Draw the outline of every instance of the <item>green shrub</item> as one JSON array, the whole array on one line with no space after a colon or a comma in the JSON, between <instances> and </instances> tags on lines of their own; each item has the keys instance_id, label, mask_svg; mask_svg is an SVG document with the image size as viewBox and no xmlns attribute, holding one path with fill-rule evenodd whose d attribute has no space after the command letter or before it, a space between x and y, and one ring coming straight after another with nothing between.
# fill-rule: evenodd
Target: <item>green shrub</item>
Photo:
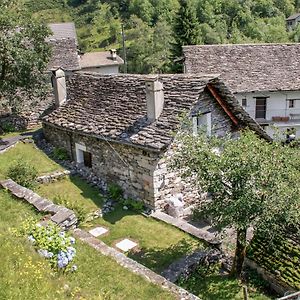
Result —
<instances>
[{"instance_id":1,"label":"green shrub","mask_svg":"<svg viewBox=\"0 0 300 300\"><path fill-rule=\"evenodd\" d=\"M8 122L3 122L1 125L1 127L4 133L8 133L16 131L16 129L14 125Z\"/></svg>"},{"instance_id":2,"label":"green shrub","mask_svg":"<svg viewBox=\"0 0 300 300\"><path fill-rule=\"evenodd\" d=\"M74 271L78 268L74 263L76 254L76 250L74 247L75 242L75 238L66 235L64 231L61 231L61 228L54 224L50 223L46 226L42 226L36 223L35 219L29 219L23 223L19 230L19 234L27 236L28 241L32 243L39 254L50 262L51 266L57 270L68 271Z\"/></svg>"},{"instance_id":3,"label":"green shrub","mask_svg":"<svg viewBox=\"0 0 300 300\"><path fill-rule=\"evenodd\" d=\"M7 174L9 178L10 178L19 184L23 186L28 188L32 188L35 186L37 175L37 171L35 167L26 162L20 161L18 161L9 167Z\"/></svg>"},{"instance_id":4,"label":"green shrub","mask_svg":"<svg viewBox=\"0 0 300 300\"><path fill-rule=\"evenodd\" d=\"M119 201L120 200L121 200L123 193L123 192L120 186L116 184L109 184L108 187L108 195L111 199Z\"/></svg>"},{"instance_id":5,"label":"green shrub","mask_svg":"<svg viewBox=\"0 0 300 300\"><path fill-rule=\"evenodd\" d=\"M52 154L54 159L61 160L67 160L69 158L68 153L65 149L61 148L56 148L56 146L53 150Z\"/></svg>"},{"instance_id":6,"label":"green shrub","mask_svg":"<svg viewBox=\"0 0 300 300\"><path fill-rule=\"evenodd\" d=\"M124 199L122 202L123 206L125 206L129 208L129 209L139 213L143 211L144 210L144 206L143 202L134 200L132 199Z\"/></svg>"},{"instance_id":7,"label":"green shrub","mask_svg":"<svg viewBox=\"0 0 300 300\"><path fill-rule=\"evenodd\" d=\"M80 204L70 200L65 197L61 196L62 195L58 195L54 197L54 203L61 205L74 211L78 220L78 223L83 223L85 220L88 214L87 210L81 205Z\"/></svg>"}]
</instances>

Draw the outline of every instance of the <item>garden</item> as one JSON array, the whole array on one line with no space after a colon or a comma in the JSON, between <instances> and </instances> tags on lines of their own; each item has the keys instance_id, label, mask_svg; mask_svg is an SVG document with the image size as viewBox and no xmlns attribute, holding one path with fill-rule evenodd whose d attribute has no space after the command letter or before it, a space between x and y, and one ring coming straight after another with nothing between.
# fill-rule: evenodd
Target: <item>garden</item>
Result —
<instances>
[{"instance_id":1,"label":"garden","mask_svg":"<svg viewBox=\"0 0 300 300\"><path fill-rule=\"evenodd\" d=\"M32 228L21 236L8 235L4 237L8 242L0 247L7 247L0 253L6 253L2 260L14 263L16 278L10 274L6 288L1 289L2 293L11 293L17 299L13 286L21 284L29 294L31 285L35 286L32 299L41 297L46 299L46 290L53 290L53 298L64 299L70 297L93 299L131 299L135 295L140 295L141 299L172 299L172 296L119 266L112 259L104 257L87 246L77 241L75 245L67 244L64 248L55 250L49 246L37 247L35 234ZM199 249L205 249L209 245L169 225L153 219L142 213L142 208L132 200L123 200L122 191L116 186L110 186L107 195L103 195L97 188L90 185L80 177L72 175L48 184L29 184L32 189L41 196L74 210L80 222L79 227L87 231L97 227L105 228L107 232L97 238L112 247L125 238L135 242L138 246L125 254L158 273L164 270L174 261ZM0 179L13 174L12 170L22 170L34 179L38 175L43 175L64 169L43 152L35 147L33 143L19 143L14 147L0 156ZM242 299L242 286L239 281L222 275L216 270L210 270L204 273L200 266L189 278L180 278L177 284L204 299ZM3 236L7 227L13 228L25 221L31 218L37 220L42 218L26 205L15 200L5 192L1 191L2 210L1 227ZM250 279L250 299L263 300L272 299L263 295L263 289L256 282ZM74 246L76 255L68 252L69 248ZM20 274L38 274L24 278ZM9 264L2 270L9 274ZM60 234L51 228L47 231ZM104 210L110 202L110 210ZM14 243L19 244L13 252ZM68 255L73 255L69 261Z\"/></svg>"}]
</instances>

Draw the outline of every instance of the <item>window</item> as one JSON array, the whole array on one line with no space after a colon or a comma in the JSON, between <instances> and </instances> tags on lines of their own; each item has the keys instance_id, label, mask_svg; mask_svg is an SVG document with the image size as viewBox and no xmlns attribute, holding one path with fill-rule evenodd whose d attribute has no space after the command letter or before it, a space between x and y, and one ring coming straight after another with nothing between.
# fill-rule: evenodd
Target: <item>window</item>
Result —
<instances>
[{"instance_id":1,"label":"window","mask_svg":"<svg viewBox=\"0 0 300 300\"><path fill-rule=\"evenodd\" d=\"M192 119L193 123L193 135L197 135L198 134L202 131L202 132L206 132L207 136L211 136L212 130L211 117L211 113L209 112L210 113L206 113L195 116L194 115Z\"/></svg>"},{"instance_id":2,"label":"window","mask_svg":"<svg viewBox=\"0 0 300 300\"><path fill-rule=\"evenodd\" d=\"M295 99L289 99L288 102L288 107L290 108L294 108L295 106Z\"/></svg>"},{"instance_id":3,"label":"window","mask_svg":"<svg viewBox=\"0 0 300 300\"><path fill-rule=\"evenodd\" d=\"M243 99L242 100L242 107L247 107L247 99L245 98Z\"/></svg>"}]
</instances>

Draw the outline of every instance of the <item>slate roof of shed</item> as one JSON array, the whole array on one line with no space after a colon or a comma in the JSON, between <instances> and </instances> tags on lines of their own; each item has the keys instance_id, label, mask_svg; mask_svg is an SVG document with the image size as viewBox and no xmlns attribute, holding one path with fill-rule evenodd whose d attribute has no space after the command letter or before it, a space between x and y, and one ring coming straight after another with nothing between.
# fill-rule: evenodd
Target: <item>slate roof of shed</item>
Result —
<instances>
[{"instance_id":1,"label":"slate roof of shed","mask_svg":"<svg viewBox=\"0 0 300 300\"><path fill-rule=\"evenodd\" d=\"M147 120L145 81L148 77L141 75L101 75L94 73L78 73L69 78L67 86L68 99L66 103L43 119L44 123L53 125L62 129L69 130L103 139L149 148L155 151L160 151L167 147L173 139L173 135L179 124L178 116L184 112L190 110L199 100L208 98L215 101L211 94L206 89L208 83L214 86L226 102L227 106L239 120L241 126L248 126L265 138L270 139L262 129L244 110L238 103L236 99L229 91L223 82L213 76L179 74L175 75L160 75L156 77L164 84L164 109L158 120L151 123Z\"/></svg>"},{"instance_id":2,"label":"slate roof of shed","mask_svg":"<svg viewBox=\"0 0 300 300\"><path fill-rule=\"evenodd\" d=\"M288 21L293 20L299 17L300 17L300 13L295 13L297 14L294 14L290 16L287 18L285 19Z\"/></svg>"},{"instance_id":3,"label":"slate roof of shed","mask_svg":"<svg viewBox=\"0 0 300 300\"><path fill-rule=\"evenodd\" d=\"M86 53L80 56L80 65L82 69L92 67L107 66L124 64L124 60L117 55L115 60L114 61L111 57L110 51L104 51L102 52L94 52Z\"/></svg>"},{"instance_id":4,"label":"slate roof of shed","mask_svg":"<svg viewBox=\"0 0 300 300\"><path fill-rule=\"evenodd\" d=\"M277 91L300 90L300 44L251 44L237 45L208 45L184 46L183 50L185 58L186 73L197 73L201 72L208 73L212 72L221 74L221 77L233 93L261 91Z\"/></svg>"}]
</instances>

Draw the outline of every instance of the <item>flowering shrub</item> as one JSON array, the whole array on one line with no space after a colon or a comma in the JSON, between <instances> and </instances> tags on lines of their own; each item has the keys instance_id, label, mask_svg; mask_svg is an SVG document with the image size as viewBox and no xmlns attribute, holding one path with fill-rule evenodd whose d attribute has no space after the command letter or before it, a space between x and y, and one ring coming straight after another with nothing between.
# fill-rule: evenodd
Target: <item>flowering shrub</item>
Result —
<instances>
[{"instance_id":1,"label":"flowering shrub","mask_svg":"<svg viewBox=\"0 0 300 300\"><path fill-rule=\"evenodd\" d=\"M40 224L36 224L34 220L29 220L23 224L21 231L28 236L28 240L33 244L39 254L43 257L49 260L52 266L53 267L59 270L66 271L76 271L77 267L74 263L75 258L76 254L76 250L74 247L75 241L75 237L67 236L64 231L61 231L61 228L53 224L49 224L46 226L41 226Z\"/></svg>"}]
</instances>

